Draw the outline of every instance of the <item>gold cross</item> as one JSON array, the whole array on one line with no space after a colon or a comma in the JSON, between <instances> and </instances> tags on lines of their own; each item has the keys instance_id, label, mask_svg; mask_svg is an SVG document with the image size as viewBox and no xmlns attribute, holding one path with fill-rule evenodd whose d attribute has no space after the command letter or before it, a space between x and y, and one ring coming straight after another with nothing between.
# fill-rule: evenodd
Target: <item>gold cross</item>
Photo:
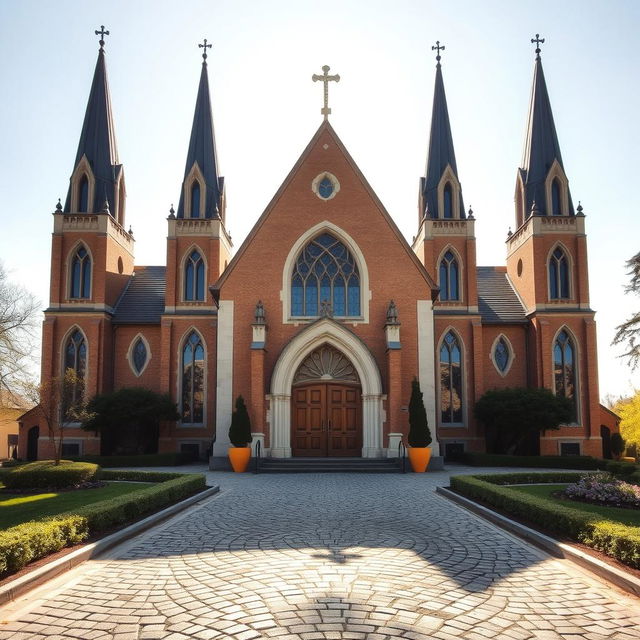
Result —
<instances>
[{"instance_id":1,"label":"gold cross","mask_svg":"<svg viewBox=\"0 0 640 640\"><path fill-rule=\"evenodd\" d=\"M323 75L313 74L312 79L314 82L318 81L322 81L324 85L324 106L321 110L321 113L324 117L324 121L328 120L328 116L331 112L331 110L328 106L328 81L334 81L339 82L340 78L339 74L333 75L327 75L330 68L327 64L322 67Z\"/></svg>"}]
</instances>

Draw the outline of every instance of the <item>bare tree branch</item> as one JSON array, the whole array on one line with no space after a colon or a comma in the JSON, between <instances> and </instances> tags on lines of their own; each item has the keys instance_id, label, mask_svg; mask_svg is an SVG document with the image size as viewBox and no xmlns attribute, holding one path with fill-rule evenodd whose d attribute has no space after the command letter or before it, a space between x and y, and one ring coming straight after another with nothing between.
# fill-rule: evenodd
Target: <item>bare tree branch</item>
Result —
<instances>
[{"instance_id":1,"label":"bare tree branch","mask_svg":"<svg viewBox=\"0 0 640 640\"><path fill-rule=\"evenodd\" d=\"M616 333L612 341L612 345L626 344L626 351L620 357L628 359L633 371L640 365L640 310L620 325L616 327ZM628 260L626 264L629 270L630 282L625 288L625 293L634 293L640 296L640 252Z\"/></svg>"}]
</instances>

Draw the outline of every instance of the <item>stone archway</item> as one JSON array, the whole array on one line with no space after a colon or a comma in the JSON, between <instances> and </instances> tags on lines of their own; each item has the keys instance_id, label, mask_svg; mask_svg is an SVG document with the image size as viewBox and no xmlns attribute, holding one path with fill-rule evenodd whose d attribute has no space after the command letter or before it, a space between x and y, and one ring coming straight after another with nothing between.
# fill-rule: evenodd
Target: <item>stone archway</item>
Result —
<instances>
[{"instance_id":1,"label":"stone archway","mask_svg":"<svg viewBox=\"0 0 640 640\"><path fill-rule=\"evenodd\" d=\"M322 318L311 324L293 338L282 351L274 368L271 385L269 420L270 438L270 456L275 457L291 457L291 397L295 376L306 369L301 366L310 354L325 345L341 353L352 366L355 374L360 383L361 393L362 438L361 453L362 457L373 458L382 456L382 424L383 420L382 401L382 387L380 373L374 357L359 337L331 318Z\"/></svg>"}]
</instances>

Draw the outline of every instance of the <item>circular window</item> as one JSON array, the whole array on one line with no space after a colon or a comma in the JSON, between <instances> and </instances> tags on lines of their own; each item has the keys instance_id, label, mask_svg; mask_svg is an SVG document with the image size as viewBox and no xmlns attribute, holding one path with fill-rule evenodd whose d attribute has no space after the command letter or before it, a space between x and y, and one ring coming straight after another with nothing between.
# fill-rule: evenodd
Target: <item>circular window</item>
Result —
<instances>
[{"instance_id":1,"label":"circular window","mask_svg":"<svg viewBox=\"0 0 640 640\"><path fill-rule=\"evenodd\" d=\"M340 189L339 183L335 176L327 172L325 172L315 177L312 183L312 190L321 200L330 200L337 194Z\"/></svg>"},{"instance_id":2,"label":"circular window","mask_svg":"<svg viewBox=\"0 0 640 640\"><path fill-rule=\"evenodd\" d=\"M522 259L519 259L517 265L517 273L518 277L521 277L522 276L523 266Z\"/></svg>"}]
</instances>

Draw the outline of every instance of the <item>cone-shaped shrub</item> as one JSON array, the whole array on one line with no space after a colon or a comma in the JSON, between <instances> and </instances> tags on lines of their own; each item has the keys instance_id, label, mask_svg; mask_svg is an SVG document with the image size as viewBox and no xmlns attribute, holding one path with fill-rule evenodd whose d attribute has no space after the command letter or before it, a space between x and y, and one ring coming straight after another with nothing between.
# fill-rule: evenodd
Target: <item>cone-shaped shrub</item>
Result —
<instances>
[{"instance_id":1,"label":"cone-shaped shrub","mask_svg":"<svg viewBox=\"0 0 640 640\"><path fill-rule=\"evenodd\" d=\"M243 398L240 394L236 400L235 406L235 410L232 415L231 424L229 430L229 438L234 447L246 447L252 440L250 418Z\"/></svg>"},{"instance_id":2,"label":"cone-shaped shrub","mask_svg":"<svg viewBox=\"0 0 640 640\"><path fill-rule=\"evenodd\" d=\"M423 395L418 381L415 377L412 382L412 390L409 405L409 429L408 442L411 447L427 447L432 443L432 438L428 424L426 412L423 400Z\"/></svg>"}]
</instances>

